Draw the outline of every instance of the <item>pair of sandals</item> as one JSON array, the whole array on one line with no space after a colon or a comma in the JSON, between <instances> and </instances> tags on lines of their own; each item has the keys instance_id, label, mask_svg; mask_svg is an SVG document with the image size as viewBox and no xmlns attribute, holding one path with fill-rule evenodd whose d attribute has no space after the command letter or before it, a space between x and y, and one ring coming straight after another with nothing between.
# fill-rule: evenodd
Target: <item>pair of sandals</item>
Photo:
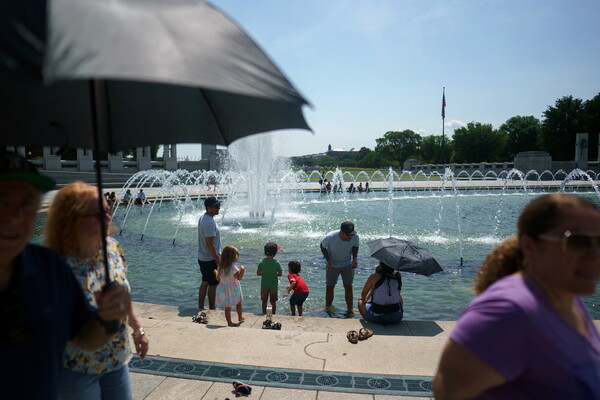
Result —
<instances>
[{"instance_id":1,"label":"pair of sandals","mask_svg":"<svg viewBox=\"0 0 600 400\"><path fill-rule=\"evenodd\" d=\"M234 393L238 396L247 396L251 394L252 388L252 387L248 385L238 381L234 381L233 384L234 389Z\"/></svg>"},{"instance_id":2,"label":"pair of sandals","mask_svg":"<svg viewBox=\"0 0 600 400\"><path fill-rule=\"evenodd\" d=\"M206 313L202 312L192 317L192 321L196 323L207 324L208 322L208 317Z\"/></svg>"},{"instance_id":3,"label":"pair of sandals","mask_svg":"<svg viewBox=\"0 0 600 400\"><path fill-rule=\"evenodd\" d=\"M354 330L349 331L347 334L347 338L352 344L356 344L360 340L365 340L372 336L373 336L373 331L369 329L365 328L361 328L358 332Z\"/></svg>"},{"instance_id":4,"label":"pair of sandals","mask_svg":"<svg viewBox=\"0 0 600 400\"><path fill-rule=\"evenodd\" d=\"M268 319L264 321L262 325L262 329L266 329L281 330L281 323L275 322L277 323L273 323L270 319Z\"/></svg>"}]
</instances>

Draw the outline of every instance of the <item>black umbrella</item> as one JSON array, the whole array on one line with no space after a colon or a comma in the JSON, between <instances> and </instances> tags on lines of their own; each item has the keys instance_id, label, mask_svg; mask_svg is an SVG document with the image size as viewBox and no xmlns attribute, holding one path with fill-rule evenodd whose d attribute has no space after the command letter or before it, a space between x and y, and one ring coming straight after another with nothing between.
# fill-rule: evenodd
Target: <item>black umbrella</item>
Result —
<instances>
[{"instance_id":1,"label":"black umbrella","mask_svg":"<svg viewBox=\"0 0 600 400\"><path fill-rule=\"evenodd\" d=\"M95 152L99 203L102 209L101 180L99 150L113 152L133 147L179 143L229 144L237 139L254 133L291 128L309 129L302 114L302 106L308 103L260 48L239 26L211 5L200 0L22 0L0 2L0 145L44 145L77 148L93 148Z\"/></svg>"},{"instance_id":2,"label":"black umbrella","mask_svg":"<svg viewBox=\"0 0 600 400\"><path fill-rule=\"evenodd\" d=\"M135 147L179 143L227 144L250 134L288 128L309 129L302 114L302 106L308 103L260 48L240 27L211 5L200 0L48 0L2 1L0 8L0 124L3 145L46 145L75 148L92 148L112 152ZM99 146L93 146L93 131L99 134Z\"/></svg>"},{"instance_id":3,"label":"black umbrella","mask_svg":"<svg viewBox=\"0 0 600 400\"><path fill-rule=\"evenodd\" d=\"M443 271L440 265L433 257L430 251L411 242L392 237L382 239L377 239L368 243L371 256L381 261L390 267L400 271L416 273L428 276L438 272Z\"/></svg>"}]
</instances>

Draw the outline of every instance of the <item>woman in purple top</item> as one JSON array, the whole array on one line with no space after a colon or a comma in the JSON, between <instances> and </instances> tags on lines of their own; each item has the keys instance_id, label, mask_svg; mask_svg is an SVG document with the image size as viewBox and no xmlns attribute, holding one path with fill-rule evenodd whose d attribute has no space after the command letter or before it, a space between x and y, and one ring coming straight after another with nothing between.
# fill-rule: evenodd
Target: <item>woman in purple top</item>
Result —
<instances>
[{"instance_id":1,"label":"woman in purple top","mask_svg":"<svg viewBox=\"0 0 600 400\"><path fill-rule=\"evenodd\" d=\"M526 206L519 219L517 236L507 240L499 246L486 258L475 280L477 296L461 315L442 353L438 370L433 382L433 389L436 399L600 399L600 336L579 296L593 295L600 276L600 213L594 204L578 196L562 194L548 194L535 199Z\"/></svg>"}]
</instances>

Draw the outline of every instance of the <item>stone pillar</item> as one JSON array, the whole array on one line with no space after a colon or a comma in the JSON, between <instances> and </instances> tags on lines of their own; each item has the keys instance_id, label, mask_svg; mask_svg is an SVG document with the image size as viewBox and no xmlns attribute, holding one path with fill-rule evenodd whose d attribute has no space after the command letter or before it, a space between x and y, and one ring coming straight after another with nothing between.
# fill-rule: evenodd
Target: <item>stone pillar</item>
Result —
<instances>
[{"instance_id":1,"label":"stone pillar","mask_svg":"<svg viewBox=\"0 0 600 400\"><path fill-rule=\"evenodd\" d=\"M552 158L547 152L543 151L527 151L518 153L514 159L514 168L526 174L529 170L534 170L541 174L543 172L546 170L551 170L552 166Z\"/></svg>"},{"instance_id":2,"label":"stone pillar","mask_svg":"<svg viewBox=\"0 0 600 400\"><path fill-rule=\"evenodd\" d=\"M164 149L163 153L164 165L165 170L172 171L177 170L177 165L176 144L169 144L167 145L163 145L163 149Z\"/></svg>"},{"instance_id":3,"label":"stone pillar","mask_svg":"<svg viewBox=\"0 0 600 400\"><path fill-rule=\"evenodd\" d=\"M588 167L588 149L589 145L588 138L588 133L576 133L576 145L575 160L577 168L581 169L585 171Z\"/></svg>"},{"instance_id":4,"label":"stone pillar","mask_svg":"<svg viewBox=\"0 0 600 400\"><path fill-rule=\"evenodd\" d=\"M56 155L59 150L59 147L43 147L43 152L44 170L51 171L60 171L62 168L60 155Z\"/></svg>"},{"instance_id":5,"label":"stone pillar","mask_svg":"<svg viewBox=\"0 0 600 400\"><path fill-rule=\"evenodd\" d=\"M407 171L416 170L414 167L421 164L422 163L418 160L414 159L408 159L404 161L403 166L403 170Z\"/></svg>"},{"instance_id":6,"label":"stone pillar","mask_svg":"<svg viewBox=\"0 0 600 400\"><path fill-rule=\"evenodd\" d=\"M151 151L150 147L140 147L136 149L137 157L137 166L139 171L147 170L151 169Z\"/></svg>"},{"instance_id":7,"label":"stone pillar","mask_svg":"<svg viewBox=\"0 0 600 400\"><path fill-rule=\"evenodd\" d=\"M77 149L77 159L78 171L83 172L94 172L94 164L93 153L91 149Z\"/></svg>"},{"instance_id":8,"label":"stone pillar","mask_svg":"<svg viewBox=\"0 0 600 400\"><path fill-rule=\"evenodd\" d=\"M124 152L120 151L119 152L111 154L108 155L108 161L109 171L112 172L124 172L123 153Z\"/></svg>"},{"instance_id":9,"label":"stone pillar","mask_svg":"<svg viewBox=\"0 0 600 400\"><path fill-rule=\"evenodd\" d=\"M599 132L598 148L598 161L600 165L600 134Z\"/></svg>"},{"instance_id":10,"label":"stone pillar","mask_svg":"<svg viewBox=\"0 0 600 400\"><path fill-rule=\"evenodd\" d=\"M12 152L13 152L20 155L25 158L26 158L26 151L25 146L7 146L6 149L7 151Z\"/></svg>"},{"instance_id":11,"label":"stone pillar","mask_svg":"<svg viewBox=\"0 0 600 400\"><path fill-rule=\"evenodd\" d=\"M204 160L210 160L211 156L211 154L217 149L217 145L203 144L201 146L201 159Z\"/></svg>"},{"instance_id":12,"label":"stone pillar","mask_svg":"<svg viewBox=\"0 0 600 400\"><path fill-rule=\"evenodd\" d=\"M209 170L213 170L218 171L220 170L219 159L219 152L216 148L215 144L208 157L209 163ZM202 145L203 150L205 145Z\"/></svg>"}]
</instances>

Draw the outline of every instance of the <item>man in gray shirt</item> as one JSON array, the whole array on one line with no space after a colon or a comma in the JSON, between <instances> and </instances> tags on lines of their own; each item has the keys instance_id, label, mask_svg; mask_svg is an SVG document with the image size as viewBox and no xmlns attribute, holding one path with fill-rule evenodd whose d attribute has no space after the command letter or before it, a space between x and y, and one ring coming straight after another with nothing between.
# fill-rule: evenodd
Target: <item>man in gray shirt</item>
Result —
<instances>
[{"instance_id":1,"label":"man in gray shirt","mask_svg":"<svg viewBox=\"0 0 600 400\"><path fill-rule=\"evenodd\" d=\"M216 309L215 303L216 289L219 283L216 278L216 273L220 258L222 248L219 229L213 217L219 213L221 203L214 197L207 197L204 202L206 211L200 218L198 222L198 262L202 276L202 281L199 288L199 296L198 305L199 309L204 309L204 302L208 293L209 309Z\"/></svg>"},{"instance_id":2,"label":"man in gray shirt","mask_svg":"<svg viewBox=\"0 0 600 400\"><path fill-rule=\"evenodd\" d=\"M342 277L348 311L353 311L353 291L352 287L354 274L354 271L357 267L357 257L359 245L359 238L354 229L354 225L351 221L346 221L341 224L340 230L329 232L321 242L320 248L327 262L326 277L326 308L330 308L334 298L334 288L341 273Z\"/></svg>"}]
</instances>

